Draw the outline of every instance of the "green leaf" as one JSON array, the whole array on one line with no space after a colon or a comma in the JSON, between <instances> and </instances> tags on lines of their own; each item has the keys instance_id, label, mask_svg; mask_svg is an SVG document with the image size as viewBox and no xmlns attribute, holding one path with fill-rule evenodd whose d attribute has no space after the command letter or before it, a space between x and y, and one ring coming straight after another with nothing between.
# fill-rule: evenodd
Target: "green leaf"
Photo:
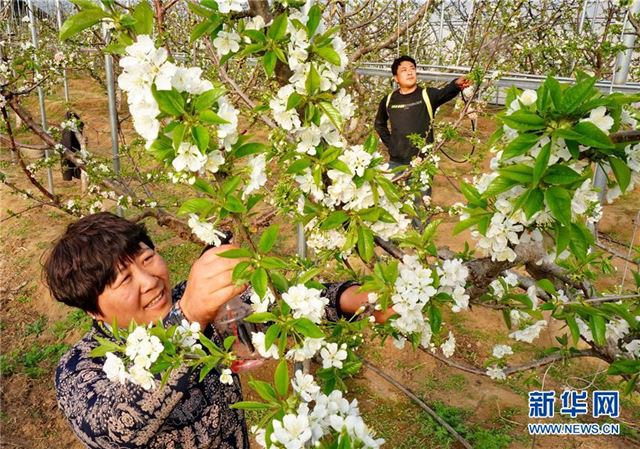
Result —
<instances>
[{"instance_id":1,"label":"green leaf","mask_svg":"<svg viewBox=\"0 0 640 449\"><path fill-rule=\"evenodd\" d=\"M253 42L262 44L266 42L266 38L265 34L261 31L257 30L244 30L243 33L250 38Z\"/></svg>"},{"instance_id":2,"label":"green leaf","mask_svg":"<svg viewBox=\"0 0 640 449\"><path fill-rule=\"evenodd\" d=\"M260 266L264 267L264 268L269 270L274 269L284 269L288 268L288 263L282 259L277 257L269 256L263 256L260 260ZM273 277L273 271L269 274Z\"/></svg>"},{"instance_id":3,"label":"green leaf","mask_svg":"<svg viewBox=\"0 0 640 449\"><path fill-rule=\"evenodd\" d=\"M320 76L317 71L313 62L310 66L310 69L305 82L305 88L308 94L312 95L316 93L320 88L321 80Z\"/></svg>"},{"instance_id":4,"label":"green leaf","mask_svg":"<svg viewBox=\"0 0 640 449\"><path fill-rule=\"evenodd\" d=\"M635 374L640 372L640 360L623 359L614 361L608 368L607 374L614 375L631 374Z\"/></svg>"},{"instance_id":5,"label":"green leaf","mask_svg":"<svg viewBox=\"0 0 640 449\"><path fill-rule=\"evenodd\" d=\"M300 318L295 321L294 329L299 332L306 337L311 338L321 338L326 336L318 326L310 320L306 318Z\"/></svg>"},{"instance_id":6,"label":"green leaf","mask_svg":"<svg viewBox=\"0 0 640 449\"><path fill-rule=\"evenodd\" d=\"M184 99L180 93L176 89L168 90L157 90L154 85L152 89L153 95L157 102L160 110L164 113L175 116L180 116L185 112L184 105Z\"/></svg>"},{"instance_id":7,"label":"green leaf","mask_svg":"<svg viewBox=\"0 0 640 449\"><path fill-rule=\"evenodd\" d=\"M338 53L330 46L325 46L327 47L316 48L315 51L319 56L335 66L340 66L341 62L341 59Z\"/></svg>"},{"instance_id":8,"label":"green leaf","mask_svg":"<svg viewBox=\"0 0 640 449\"><path fill-rule=\"evenodd\" d=\"M334 229L339 227L345 222L349 219L349 215L341 210L336 210L329 215L320 225L320 230L324 231Z\"/></svg>"},{"instance_id":9,"label":"green leaf","mask_svg":"<svg viewBox=\"0 0 640 449\"><path fill-rule=\"evenodd\" d=\"M266 349L271 348L275 341L278 337L282 330L281 326L276 323L274 323L266 330L265 335L265 339L264 344Z\"/></svg>"},{"instance_id":10,"label":"green leaf","mask_svg":"<svg viewBox=\"0 0 640 449\"><path fill-rule=\"evenodd\" d=\"M254 401L239 401L229 406L234 409L245 410L264 410L272 408L270 405Z\"/></svg>"},{"instance_id":11,"label":"green leaf","mask_svg":"<svg viewBox=\"0 0 640 449\"><path fill-rule=\"evenodd\" d=\"M277 41L281 39L286 35L288 20L287 14L283 13L276 17L269 28L267 35L270 39Z\"/></svg>"},{"instance_id":12,"label":"green leaf","mask_svg":"<svg viewBox=\"0 0 640 449\"><path fill-rule=\"evenodd\" d=\"M511 189L515 185L519 182L500 176L493 180L487 188L482 194L482 198L489 198L498 194L506 191Z\"/></svg>"},{"instance_id":13,"label":"green leaf","mask_svg":"<svg viewBox=\"0 0 640 449\"><path fill-rule=\"evenodd\" d=\"M482 199L479 193L474 186L473 186L463 181L460 184L461 191L464 196L470 204L483 208L487 206L486 200Z\"/></svg>"},{"instance_id":14,"label":"green leaf","mask_svg":"<svg viewBox=\"0 0 640 449\"><path fill-rule=\"evenodd\" d=\"M241 146L234 151L234 154L239 158L258 153L266 151L269 148L264 144L255 142L251 142Z\"/></svg>"},{"instance_id":15,"label":"green leaf","mask_svg":"<svg viewBox=\"0 0 640 449\"><path fill-rule=\"evenodd\" d=\"M225 124L230 123L221 117L211 110L205 110L200 113L198 117L200 121L206 124L218 125L219 124Z\"/></svg>"},{"instance_id":16,"label":"green leaf","mask_svg":"<svg viewBox=\"0 0 640 449\"><path fill-rule=\"evenodd\" d=\"M103 19L110 16L107 13L98 8L92 8L90 9L85 9L70 17L66 20L60 29L59 39L63 41L84 30L98 23Z\"/></svg>"},{"instance_id":17,"label":"green leaf","mask_svg":"<svg viewBox=\"0 0 640 449\"><path fill-rule=\"evenodd\" d=\"M442 314L439 308L432 303L429 308L429 319L431 328L434 334L438 334L440 331L442 320Z\"/></svg>"},{"instance_id":18,"label":"green leaf","mask_svg":"<svg viewBox=\"0 0 640 449\"><path fill-rule=\"evenodd\" d=\"M557 185L569 185L581 180L581 175L572 169L565 165L559 165L557 164L550 167L549 168L543 178L543 181L548 184Z\"/></svg>"},{"instance_id":19,"label":"green leaf","mask_svg":"<svg viewBox=\"0 0 640 449\"><path fill-rule=\"evenodd\" d=\"M565 322L566 321L571 333L572 337L573 344L576 345L578 342L580 338L580 331L576 320L575 315L571 314L565 318Z\"/></svg>"},{"instance_id":20,"label":"green leaf","mask_svg":"<svg viewBox=\"0 0 640 449\"><path fill-rule=\"evenodd\" d=\"M529 192L527 199L523 205L523 209L528 220L537 212L543 209L544 203L544 194L539 188L535 188Z\"/></svg>"},{"instance_id":21,"label":"green leaf","mask_svg":"<svg viewBox=\"0 0 640 449\"><path fill-rule=\"evenodd\" d=\"M262 62L267 76L272 76L274 72L275 67L277 58L275 52L271 51L267 51L263 56Z\"/></svg>"},{"instance_id":22,"label":"green leaf","mask_svg":"<svg viewBox=\"0 0 640 449\"><path fill-rule=\"evenodd\" d=\"M142 1L133 9L132 15L135 20L135 27L134 27L136 35L148 35L152 34L153 29L154 13L150 6L148 2Z\"/></svg>"},{"instance_id":23,"label":"green leaf","mask_svg":"<svg viewBox=\"0 0 640 449\"><path fill-rule=\"evenodd\" d=\"M342 122L343 118L339 111L334 107L332 103L328 102L319 102L319 106L325 113L329 118L334 126L339 130L342 128Z\"/></svg>"},{"instance_id":24,"label":"green leaf","mask_svg":"<svg viewBox=\"0 0 640 449\"><path fill-rule=\"evenodd\" d=\"M591 122L581 121L571 129L580 135L578 142L586 146L604 149L613 149L615 146L607 134L606 134L599 128Z\"/></svg>"},{"instance_id":25,"label":"green leaf","mask_svg":"<svg viewBox=\"0 0 640 449\"><path fill-rule=\"evenodd\" d=\"M545 202L557 220L565 226L570 227L571 225L571 197L569 193L566 189L559 187L551 187L545 191Z\"/></svg>"},{"instance_id":26,"label":"green leaf","mask_svg":"<svg viewBox=\"0 0 640 449\"><path fill-rule=\"evenodd\" d=\"M547 169L551 151L551 143L549 142L548 144L544 145L537 157L533 173L533 184L537 185L542 177L542 176Z\"/></svg>"},{"instance_id":27,"label":"green leaf","mask_svg":"<svg viewBox=\"0 0 640 449\"><path fill-rule=\"evenodd\" d=\"M204 153L208 147L210 138L209 134L206 128L199 125L195 125L191 130L192 136L199 150Z\"/></svg>"},{"instance_id":28,"label":"green leaf","mask_svg":"<svg viewBox=\"0 0 640 449\"><path fill-rule=\"evenodd\" d=\"M279 362L274 375L274 382L276 391L281 398L287 397L289 385L289 376L287 363L285 359L284 359Z\"/></svg>"},{"instance_id":29,"label":"green leaf","mask_svg":"<svg viewBox=\"0 0 640 449\"><path fill-rule=\"evenodd\" d=\"M234 259L237 258L250 258L254 255L248 249L244 248L235 248L217 254L217 256L221 257Z\"/></svg>"},{"instance_id":30,"label":"green leaf","mask_svg":"<svg viewBox=\"0 0 640 449\"><path fill-rule=\"evenodd\" d=\"M550 75L549 75L544 83L549 93L549 96L556 110L560 110L562 102L562 90L560 85L558 81Z\"/></svg>"},{"instance_id":31,"label":"green leaf","mask_svg":"<svg viewBox=\"0 0 640 449\"><path fill-rule=\"evenodd\" d=\"M287 110L293 109L298 107L302 101L303 97L295 91L290 94L290 95L287 101Z\"/></svg>"},{"instance_id":32,"label":"green leaf","mask_svg":"<svg viewBox=\"0 0 640 449\"><path fill-rule=\"evenodd\" d=\"M311 165L311 160L306 158L301 158L292 163L287 169L286 172L289 174L299 174Z\"/></svg>"},{"instance_id":33,"label":"green leaf","mask_svg":"<svg viewBox=\"0 0 640 449\"><path fill-rule=\"evenodd\" d=\"M538 130L543 129L546 125L545 120L537 114L522 110L518 110L507 116L502 117L501 120L508 126L513 129L520 131Z\"/></svg>"},{"instance_id":34,"label":"green leaf","mask_svg":"<svg viewBox=\"0 0 640 449\"><path fill-rule=\"evenodd\" d=\"M570 114L576 110L583 102L592 96L592 90L596 81L595 77L588 77L567 89L563 92L562 99L562 105L560 109L563 114Z\"/></svg>"},{"instance_id":35,"label":"green leaf","mask_svg":"<svg viewBox=\"0 0 640 449\"><path fill-rule=\"evenodd\" d=\"M557 295L557 291L555 287L552 282L545 278L536 281L536 285L542 289L547 293L552 296L556 296Z\"/></svg>"},{"instance_id":36,"label":"green leaf","mask_svg":"<svg viewBox=\"0 0 640 449\"><path fill-rule=\"evenodd\" d=\"M466 219L461 221L455 225L453 231L453 235L456 235L468 228L477 224L483 220L490 217L493 214L489 213L480 213L482 214L473 215Z\"/></svg>"},{"instance_id":37,"label":"green leaf","mask_svg":"<svg viewBox=\"0 0 640 449\"><path fill-rule=\"evenodd\" d=\"M308 18L306 26L307 30L307 34L308 38L311 38L317 29L321 19L321 12L320 8L318 4L314 4L309 10L308 14Z\"/></svg>"},{"instance_id":38,"label":"green leaf","mask_svg":"<svg viewBox=\"0 0 640 449\"><path fill-rule=\"evenodd\" d=\"M502 168L498 170L501 176L518 182L522 184L528 184L532 181L533 175L533 168L529 166L522 164L517 164Z\"/></svg>"},{"instance_id":39,"label":"green leaf","mask_svg":"<svg viewBox=\"0 0 640 449\"><path fill-rule=\"evenodd\" d=\"M276 392L272 386L268 382L257 380L250 380L248 383L251 388L264 400L270 402L275 403L277 400Z\"/></svg>"},{"instance_id":40,"label":"green leaf","mask_svg":"<svg viewBox=\"0 0 640 449\"><path fill-rule=\"evenodd\" d=\"M576 224L572 223L571 227L572 231L572 237L569 242L569 246L572 252L577 258L577 259L582 261L586 260L587 254L589 247L589 243L583 234L580 229Z\"/></svg>"},{"instance_id":41,"label":"green leaf","mask_svg":"<svg viewBox=\"0 0 640 449\"><path fill-rule=\"evenodd\" d=\"M233 195L229 195L226 202L224 203L223 207L230 212L237 213L241 213L246 212L246 208L240 199Z\"/></svg>"},{"instance_id":42,"label":"green leaf","mask_svg":"<svg viewBox=\"0 0 640 449\"><path fill-rule=\"evenodd\" d=\"M590 316L589 322L589 326L591 330L593 337L594 342L598 345L603 346L606 342L605 336L606 328L606 323L604 317L594 314Z\"/></svg>"},{"instance_id":43,"label":"green leaf","mask_svg":"<svg viewBox=\"0 0 640 449\"><path fill-rule=\"evenodd\" d=\"M206 181L198 177L193 185L195 189L203 193L213 196L215 195L215 191L211 185Z\"/></svg>"},{"instance_id":44,"label":"green leaf","mask_svg":"<svg viewBox=\"0 0 640 449\"><path fill-rule=\"evenodd\" d=\"M610 164L615 177L620 187L621 192L625 192L630 183L631 177L631 171L628 165L622 160L616 157L609 157L608 161Z\"/></svg>"},{"instance_id":45,"label":"green leaf","mask_svg":"<svg viewBox=\"0 0 640 449\"><path fill-rule=\"evenodd\" d=\"M254 290L259 296L260 298L264 298L266 294L267 290L268 276L266 270L261 267L256 269L252 275L251 280L251 284Z\"/></svg>"},{"instance_id":46,"label":"green leaf","mask_svg":"<svg viewBox=\"0 0 640 449\"><path fill-rule=\"evenodd\" d=\"M211 89L199 95L195 99L194 104L194 108L196 112L201 112L211 108L216 101L224 94L225 90L221 88L214 88L216 89Z\"/></svg>"},{"instance_id":47,"label":"green leaf","mask_svg":"<svg viewBox=\"0 0 640 449\"><path fill-rule=\"evenodd\" d=\"M196 25L192 30L190 34L190 43L194 42L204 35L209 35L217 29L221 23L221 18L216 18L215 20L207 19Z\"/></svg>"},{"instance_id":48,"label":"green leaf","mask_svg":"<svg viewBox=\"0 0 640 449\"><path fill-rule=\"evenodd\" d=\"M539 135L528 133L524 133L515 138L514 140L509 143L502 153L501 160L507 160L524 154L530 149L539 141L540 137Z\"/></svg>"},{"instance_id":49,"label":"green leaf","mask_svg":"<svg viewBox=\"0 0 640 449\"><path fill-rule=\"evenodd\" d=\"M277 238L279 229L279 225L273 224L266 229L261 236L258 247L261 253L268 253L272 248Z\"/></svg>"},{"instance_id":50,"label":"green leaf","mask_svg":"<svg viewBox=\"0 0 640 449\"><path fill-rule=\"evenodd\" d=\"M255 313L244 318L243 320L252 323L260 323L273 322L277 321L277 317L273 313L269 312L263 312L261 313Z\"/></svg>"},{"instance_id":51,"label":"green leaf","mask_svg":"<svg viewBox=\"0 0 640 449\"><path fill-rule=\"evenodd\" d=\"M206 199L202 198L194 198L186 201L181 205L178 211L178 215L182 215L194 213L203 216L207 216L214 206L212 202Z\"/></svg>"},{"instance_id":52,"label":"green leaf","mask_svg":"<svg viewBox=\"0 0 640 449\"><path fill-rule=\"evenodd\" d=\"M371 230L365 227L358 227L358 237L357 246L358 252L360 256L365 262L369 262L372 258L374 254L374 239L373 234Z\"/></svg>"}]
</instances>

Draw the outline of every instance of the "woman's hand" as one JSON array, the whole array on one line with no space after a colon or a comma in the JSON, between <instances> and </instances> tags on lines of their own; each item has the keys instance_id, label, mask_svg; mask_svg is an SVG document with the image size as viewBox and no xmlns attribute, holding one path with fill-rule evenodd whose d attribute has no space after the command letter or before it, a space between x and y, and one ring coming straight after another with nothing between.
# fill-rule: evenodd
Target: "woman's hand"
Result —
<instances>
[{"instance_id":1,"label":"woman's hand","mask_svg":"<svg viewBox=\"0 0 640 449\"><path fill-rule=\"evenodd\" d=\"M358 292L360 285L353 285L345 290L339 298L339 309L344 313L354 314L361 307L368 303L368 296L369 292ZM374 312L373 315L377 323L384 323L390 317L396 313L392 307L387 308L389 309Z\"/></svg>"},{"instance_id":2,"label":"woman's hand","mask_svg":"<svg viewBox=\"0 0 640 449\"><path fill-rule=\"evenodd\" d=\"M231 259L218 256L219 253L239 247L235 245L223 245L207 251L195 262L191 268L185 292L180 301L180 306L185 317L191 322L199 322L202 328L213 321L219 308L225 303L240 294L246 289L248 285L235 286L232 280L232 272L236 265L245 259Z\"/></svg>"}]
</instances>

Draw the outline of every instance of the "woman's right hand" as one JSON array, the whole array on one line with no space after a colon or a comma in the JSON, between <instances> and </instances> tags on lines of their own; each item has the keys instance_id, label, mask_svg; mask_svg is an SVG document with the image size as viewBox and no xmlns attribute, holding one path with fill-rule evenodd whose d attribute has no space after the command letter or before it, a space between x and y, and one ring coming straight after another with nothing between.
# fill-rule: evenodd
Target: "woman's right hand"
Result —
<instances>
[{"instance_id":1,"label":"woman's right hand","mask_svg":"<svg viewBox=\"0 0 640 449\"><path fill-rule=\"evenodd\" d=\"M199 322L202 328L213 321L219 308L225 303L240 294L247 288L247 284L236 286L232 280L232 272L236 265L245 259L231 259L218 256L219 253L239 247L235 245L222 245L205 252L192 266L184 294L180 301L180 306L185 317L191 322Z\"/></svg>"}]
</instances>

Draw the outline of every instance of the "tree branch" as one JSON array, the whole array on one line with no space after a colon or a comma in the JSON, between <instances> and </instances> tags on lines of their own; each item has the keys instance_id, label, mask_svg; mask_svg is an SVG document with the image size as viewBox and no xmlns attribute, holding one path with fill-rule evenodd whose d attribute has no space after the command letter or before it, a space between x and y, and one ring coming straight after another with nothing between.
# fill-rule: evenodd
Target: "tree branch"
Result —
<instances>
[{"instance_id":1,"label":"tree branch","mask_svg":"<svg viewBox=\"0 0 640 449\"><path fill-rule=\"evenodd\" d=\"M431 0L427 0L416 12L412 19L403 26L398 29L392 34L385 39L373 44L359 48L349 56L349 60L352 64L356 62L365 55L371 52L377 51L390 45L396 42L402 34L406 32L406 30L415 25L425 14L429 9L431 4Z\"/></svg>"}]
</instances>

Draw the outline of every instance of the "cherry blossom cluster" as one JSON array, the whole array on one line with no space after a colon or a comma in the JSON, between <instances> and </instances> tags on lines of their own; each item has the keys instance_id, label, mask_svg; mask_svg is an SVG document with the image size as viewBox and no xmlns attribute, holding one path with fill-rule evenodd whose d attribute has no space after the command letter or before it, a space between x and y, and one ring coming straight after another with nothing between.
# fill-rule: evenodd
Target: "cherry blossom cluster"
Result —
<instances>
[{"instance_id":1,"label":"cherry blossom cluster","mask_svg":"<svg viewBox=\"0 0 640 449\"><path fill-rule=\"evenodd\" d=\"M266 442L266 430L257 428L251 429L256 436L256 440L263 448L271 447L291 449L299 449L319 446L322 440L332 436L339 439L345 433L349 436L352 446L370 449L377 449L384 443L384 439L377 438L361 417L357 400L347 401L340 390L334 390L328 395L323 394L311 375L296 371L292 384L294 390L301 400L296 408L287 414L281 419L273 421L273 431L270 436L270 441Z\"/></svg>"}]
</instances>

